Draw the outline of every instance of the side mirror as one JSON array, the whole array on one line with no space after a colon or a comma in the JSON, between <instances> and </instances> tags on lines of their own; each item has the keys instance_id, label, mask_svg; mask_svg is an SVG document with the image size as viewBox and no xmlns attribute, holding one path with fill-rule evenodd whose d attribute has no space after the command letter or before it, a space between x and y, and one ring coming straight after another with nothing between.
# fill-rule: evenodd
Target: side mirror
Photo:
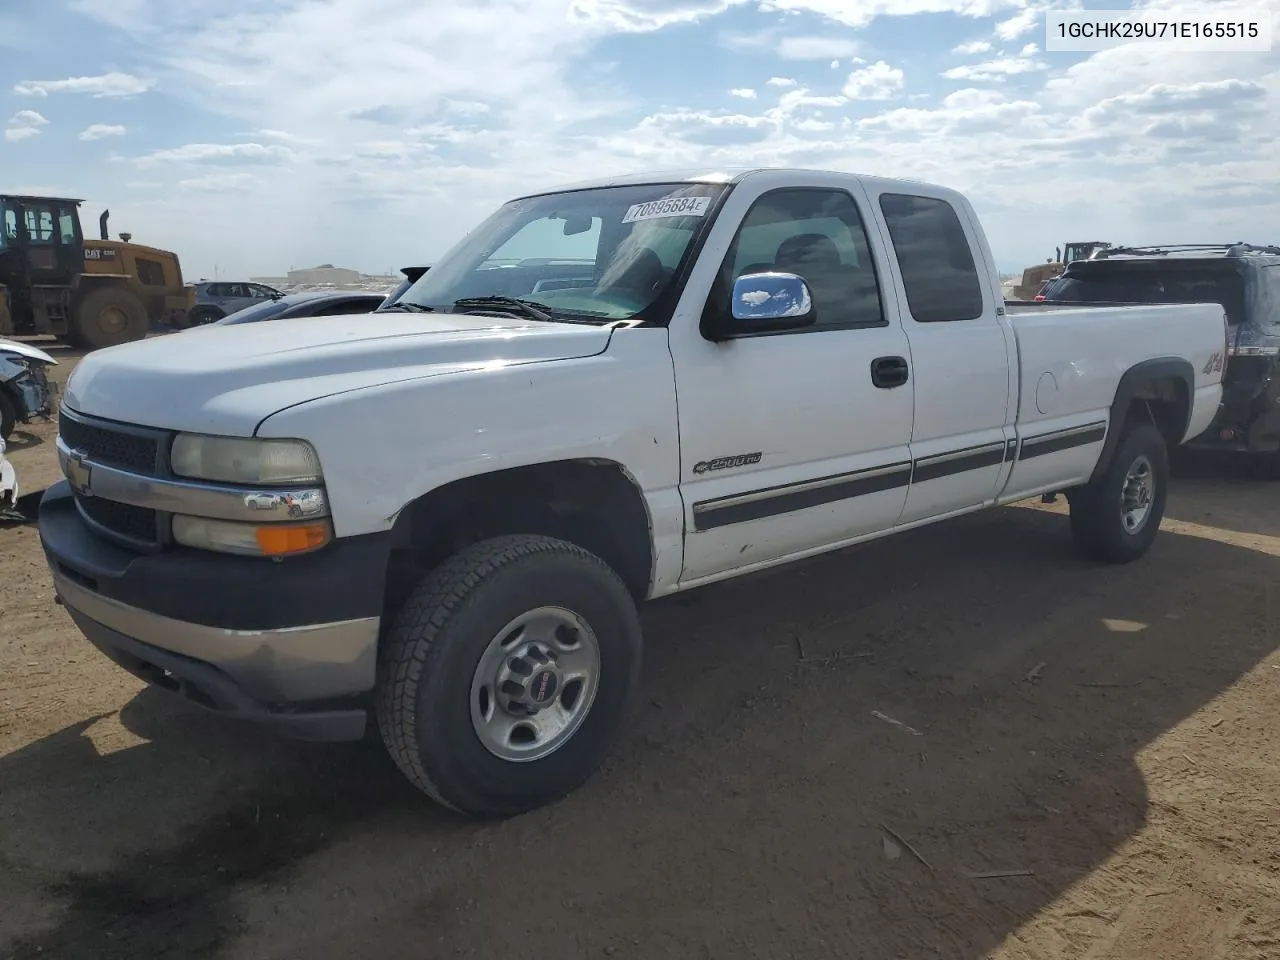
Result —
<instances>
[{"instance_id":1,"label":"side mirror","mask_svg":"<svg viewBox=\"0 0 1280 960\"><path fill-rule=\"evenodd\" d=\"M734 282L731 302L732 334L797 329L813 325L815 318L810 290L802 277L781 271L742 275Z\"/></svg>"}]
</instances>

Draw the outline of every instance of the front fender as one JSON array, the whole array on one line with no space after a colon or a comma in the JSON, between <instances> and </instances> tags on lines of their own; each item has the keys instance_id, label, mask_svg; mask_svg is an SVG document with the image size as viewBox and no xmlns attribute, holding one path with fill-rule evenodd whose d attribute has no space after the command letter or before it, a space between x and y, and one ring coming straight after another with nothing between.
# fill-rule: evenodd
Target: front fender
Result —
<instances>
[{"instance_id":1,"label":"front fender","mask_svg":"<svg viewBox=\"0 0 1280 960\"><path fill-rule=\"evenodd\" d=\"M405 505L449 483L506 469L564 460L601 459L617 462L633 478L644 496L653 524L655 556L678 558L683 536L674 376L664 328L616 331L604 353L581 358L501 366L354 390L296 405L266 418L257 429L258 436L304 438L314 445L319 455L338 537L388 531Z\"/></svg>"}]
</instances>

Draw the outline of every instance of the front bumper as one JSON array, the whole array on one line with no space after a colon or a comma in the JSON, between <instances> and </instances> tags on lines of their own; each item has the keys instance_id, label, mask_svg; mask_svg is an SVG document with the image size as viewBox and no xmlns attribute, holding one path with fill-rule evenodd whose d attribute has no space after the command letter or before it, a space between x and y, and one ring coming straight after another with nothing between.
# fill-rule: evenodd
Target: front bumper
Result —
<instances>
[{"instance_id":1,"label":"front bumper","mask_svg":"<svg viewBox=\"0 0 1280 960\"><path fill-rule=\"evenodd\" d=\"M39 530L57 595L87 639L118 664L148 682L180 694L207 709L261 723L300 739L351 740L365 735L368 693L373 689L389 538L382 535L342 539L315 553L278 562L181 548L141 555L97 537L79 515L69 485L63 480L48 489L41 503Z\"/></svg>"}]
</instances>

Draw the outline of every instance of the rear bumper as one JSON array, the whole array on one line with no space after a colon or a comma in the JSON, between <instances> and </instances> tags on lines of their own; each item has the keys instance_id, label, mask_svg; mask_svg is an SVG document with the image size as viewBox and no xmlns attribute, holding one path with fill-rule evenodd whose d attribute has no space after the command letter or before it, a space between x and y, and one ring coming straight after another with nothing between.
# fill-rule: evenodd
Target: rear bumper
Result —
<instances>
[{"instance_id":1,"label":"rear bumper","mask_svg":"<svg viewBox=\"0 0 1280 960\"><path fill-rule=\"evenodd\" d=\"M98 538L80 517L65 480L49 488L41 502L39 531L57 595L87 639L123 668L148 682L182 695L206 709L268 725L292 737L326 740L360 739L365 730L368 695L374 684L388 541L382 537L351 538L311 555L280 562L176 549L141 556Z\"/></svg>"},{"instance_id":2,"label":"rear bumper","mask_svg":"<svg viewBox=\"0 0 1280 960\"><path fill-rule=\"evenodd\" d=\"M1269 381L1261 384L1247 382L1231 384L1224 388L1222 402L1214 418L1206 430L1185 443L1188 448L1217 451L1266 454L1280 451L1280 382Z\"/></svg>"}]
</instances>

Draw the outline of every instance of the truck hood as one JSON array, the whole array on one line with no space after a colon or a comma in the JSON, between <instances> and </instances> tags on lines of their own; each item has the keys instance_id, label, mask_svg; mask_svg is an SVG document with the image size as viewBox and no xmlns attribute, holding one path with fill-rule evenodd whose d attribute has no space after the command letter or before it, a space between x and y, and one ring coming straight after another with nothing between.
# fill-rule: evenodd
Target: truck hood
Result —
<instances>
[{"instance_id":1,"label":"truck hood","mask_svg":"<svg viewBox=\"0 0 1280 960\"><path fill-rule=\"evenodd\" d=\"M66 383L63 402L74 411L124 422L185 431L250 436L264 418L287 407L339 393L400 381L500 366L593 356L606 349L611 331L603 327L561 323L541 323L506 317L477 315L388 313L274 320L242 325L206 326L88 353Z\"/></svg>"}]
</instances>

